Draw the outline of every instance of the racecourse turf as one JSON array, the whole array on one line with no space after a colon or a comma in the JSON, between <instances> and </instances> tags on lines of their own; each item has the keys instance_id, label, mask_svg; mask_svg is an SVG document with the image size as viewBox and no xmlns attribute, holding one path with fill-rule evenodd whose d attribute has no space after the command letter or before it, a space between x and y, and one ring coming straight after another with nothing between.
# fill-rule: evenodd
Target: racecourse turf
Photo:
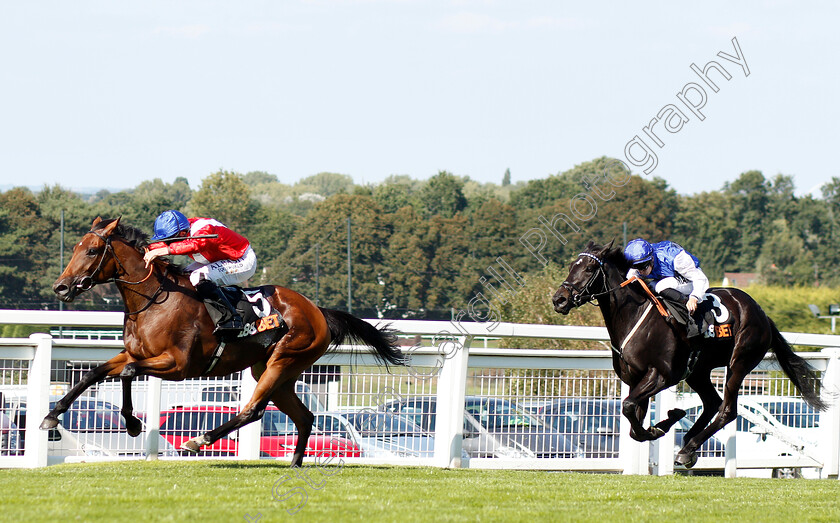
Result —
<instances>
[{"instance_id":1,"label":"racecourse turf","mask_svg":"<svg viewBox=\"0 0 840 523\"><path fill-rule=\"evenodd\" d=\"M448 470L406 467L346 466L326 469L332 476L322 475L311 463L305 474L296 475L287 463L215 461L135 461L127 462L62 465L30 470L0 470L0 521L232 521L326 521L332 523L347 521L738 521L756 522L779 521L840 521L840 480L761 479L679 476L660 477L530 471Z\"/></svg>"}]
</instances>

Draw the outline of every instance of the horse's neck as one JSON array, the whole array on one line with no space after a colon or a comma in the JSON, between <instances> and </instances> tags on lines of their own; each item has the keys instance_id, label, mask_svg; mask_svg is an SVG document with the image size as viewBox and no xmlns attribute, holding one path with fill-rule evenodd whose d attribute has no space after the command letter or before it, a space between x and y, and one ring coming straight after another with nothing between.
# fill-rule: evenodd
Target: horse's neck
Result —
<instances>
[{"instance_id":1,"label":"horse's neck","mask_svg":"<svg viewBox=\"0 0 840 523\"><path fill-rule=\"evenodd\" d=\"M151 297L161 285L164 270L157 264L153 267L145 267L142 254L125 244L116 254L119 258L125 273L116 277L121 281L117 281L116 285L121 295L124 304L127 311L135 311L146 305ZM132 285L124 282L140 282ZM151 269L154 273L149 275Z\"/></svg>"},{"instance_id":2,"label":"horse's neck","mask_svg":"<svg viewBox=\"0 0 840 523\"><path fill-rule=\"evenodd\" d=\"M620 288L620 284L626 279L616 268L609 268L607 272L607 289L615 289L604 299L598 301L611 339L614 345L621 342L629 333L644 313L646 304L650 298L636 289L636 285L632 284Z\"/></svg>"}]
</instances>

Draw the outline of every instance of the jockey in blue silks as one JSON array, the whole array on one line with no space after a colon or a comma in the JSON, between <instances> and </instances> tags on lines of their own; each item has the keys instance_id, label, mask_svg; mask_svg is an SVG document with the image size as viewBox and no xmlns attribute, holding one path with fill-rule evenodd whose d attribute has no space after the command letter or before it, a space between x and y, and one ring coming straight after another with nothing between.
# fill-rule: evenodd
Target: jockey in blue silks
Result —
<instances>
[{"instance_id":1,"label":"jockey in blue silks","mask_svg":"<svg viewBox=\"0 0 840 523\"><path fill-rule=\"evenodd\" d=\"M653 281L655 292L662 295L685 303L690 315L696 311L698 302L702 300L709 287L709 280L701 269L699 260L676 243L667 241L651 244L642 239L635 239L628 243L624 252L625 259L632 265L627 274L628 278L635 276Z\"/></svg>"}]
</instances>

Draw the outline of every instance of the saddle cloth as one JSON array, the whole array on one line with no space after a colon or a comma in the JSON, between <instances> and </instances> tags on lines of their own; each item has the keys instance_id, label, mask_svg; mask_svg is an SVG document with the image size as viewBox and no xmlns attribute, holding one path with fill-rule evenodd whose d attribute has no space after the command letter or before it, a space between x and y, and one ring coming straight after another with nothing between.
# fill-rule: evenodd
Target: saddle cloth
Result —
<instances>
[{"instance_id":1,"label":"saddle cloth","mask_svg":"<svg viewBox=\"0 0 840 523\"><path fill-rule=\"evenodd\" d=\"M705 338L731 338L734 334L732 326L734 319L726 307L715 294L707 292L698 304L697 310L693 316L689 315L684 301L677 301L665 296L659 296L669 311L679 323L688 326L690 335L698 331Z\"/></svg>"},{"instance_id":2,"label":"saddle cloth","mask_svg":"<svg viewBox=\"0 0 840 523\"><path fill-rule=\"evenodd\" d=\"M245 337L249 342L267 346L274 342L287 332L288 328L278 310L272 307L266 296L272 296L275 287L269 286L263 286L252 288L242 288L234 286L226 286L219 288L235 307L243 320L244 325L241 333L234 337L229 337L226 341L244 341Z\"/></svg>"}]
</instances>

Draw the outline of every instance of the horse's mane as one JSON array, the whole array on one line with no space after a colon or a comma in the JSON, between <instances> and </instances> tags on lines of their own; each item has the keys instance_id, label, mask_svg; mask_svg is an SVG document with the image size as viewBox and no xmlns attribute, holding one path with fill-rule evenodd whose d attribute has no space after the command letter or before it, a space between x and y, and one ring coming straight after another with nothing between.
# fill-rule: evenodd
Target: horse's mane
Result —
<instances>
[{"instance_id":1,"label":"horse's mane","mask_svg":"<svg viewBox=\"0 0 840 523\"><path fill-rule=\"evenodd\" d=\"M140 253L144 253L149 244L149 235L140 229L130 225L119 223L112 234L112 236L117 236ZM163 258L158 258L157 262L161 263L173 270L184 274L184 267L183 267ZM97 231L104 228L116 220L117 219L102 220L90 230Z\"/></svg>"},{"instance_id":2,"label":"horse's mane","mask_svg":"<svg viewBox=\"0 0 840 523\"><path fill-rule=\"evenodd\" d=\"M587 252L599 256L604 263L608 263L616 267L623 275L631 268L624 256L623 249L618 246L613 246L613 242L605 246L600 245L590 241L587 245L585 252Z\"/></svg>"},{"instance_id":3,"label":"horse's mane","mask_svg":"<svg viewBox=\"0 0 840 523\"><path fill-rule=\"evenodd\" d=\"M114 230L113 235L117 236L140 252L143 252L145 247L149 246L149 235L136 227L120 223ZM117 219L109 219L107 220L102 220L90 230L97 231L106 227Z\"/></svg>"}]
</instances>

